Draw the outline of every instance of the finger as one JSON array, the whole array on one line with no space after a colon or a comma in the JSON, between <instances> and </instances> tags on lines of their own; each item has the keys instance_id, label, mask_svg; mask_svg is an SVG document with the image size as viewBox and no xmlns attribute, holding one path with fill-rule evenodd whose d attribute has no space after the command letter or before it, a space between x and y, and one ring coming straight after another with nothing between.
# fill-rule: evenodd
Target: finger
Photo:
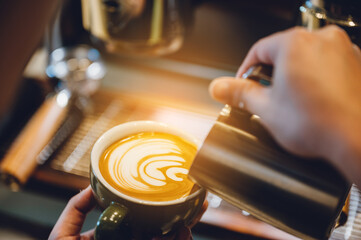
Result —
<instances>
[{"instance_id":1,"label":"finger","mask_svg":"<svg viewBox=\"0 0 361 240\"><path fill-rule=\"evenodd\" d=\"M94 237L95 229L90 229L92 230L89 230L81 234L81 239L84 240L90 240L94 239Z\"/></svg>"},{"instance_id":2,"label":"finger","mask_svg":"<svg viewBox=\"0 0 361 240\"><path fill-rule=\"evenodd\" d=\"M240 77L252 66L258 63L262 63L266 64L273 65L278 55L280 50L284 47L284 43L287 38L287 36L290 32L295 31L295 27L291 29L287 30L273 34L258 41L254 44L248 53L242 64L237 72L236 77Z\"/></svg>"},{"instance_id":3,"label":"finger","mask_svg":"<svg viewBox=\"0 0 361 240\"><path fill-rule=\"evenodd\" d=\"M75 236L79 235L84 221L87 214L90 211L95 207L95 200L93 196L90 186L76 195L70 200L60 216L51 233L49 239L51 239L68 236Z\"/></svg>"},{"instance_id":4,"label":"finger","mask_svg":"<svg viewBox=\"0 0 361 240\"><path fill-rule=\"evenodd\" d=\"M268 93L269 89L252 80L231 78L232 77L224 77L213 80L209 88L209 92L214 99L226 104L246 109L254 114L258 114L263 111L267 106L268 102Z\"/></svg>"}]
</instances>

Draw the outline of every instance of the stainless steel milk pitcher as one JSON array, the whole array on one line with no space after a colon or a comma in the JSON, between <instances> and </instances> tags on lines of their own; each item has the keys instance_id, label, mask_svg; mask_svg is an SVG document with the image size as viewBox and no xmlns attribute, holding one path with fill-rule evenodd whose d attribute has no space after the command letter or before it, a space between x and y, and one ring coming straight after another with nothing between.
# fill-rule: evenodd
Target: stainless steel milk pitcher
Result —
<instances>
[{"instance_id":1,"label":"stainless steel milk pitcher","mask_svg":"<svg viewBox=\"0 0 361 240\"><path fill-rule=\"evenodd\" d=\"M316 159L305 159L287 152L278 145L271 136L259 122L259 117L241 109L225 106L222 110L216 122L199 151L189 172L190 177L200 185L232 204L248 212L253 216L282 230L304 239L327 239L339 220L340 214L350 189L350 185L339 172L334 169L331 165L322 160ZM271 67L255 66L248 71L245 77L258 81L265 85L271 84Z\"/></svg>"}]
</instances>

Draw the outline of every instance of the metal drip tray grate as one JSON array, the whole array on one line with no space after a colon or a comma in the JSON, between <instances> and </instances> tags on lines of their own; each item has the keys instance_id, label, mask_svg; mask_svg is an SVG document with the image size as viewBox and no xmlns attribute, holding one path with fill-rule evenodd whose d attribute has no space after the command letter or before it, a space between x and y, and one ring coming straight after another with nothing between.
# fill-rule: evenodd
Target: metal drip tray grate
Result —
<instances>
[{"instance_id":1,"label":"metal drip tray grate","mask_svg":"<svg viewBox=\"0 0 361 240\"><path fill-rule=\"evenodd\" d=\"M86 115L78 129L73 134L71 137L58 152L49 165L54 169L86 177L89 176L90 153L93 145L103 132L120 123L124 122L126 117L130 113L123 106L122 102L114 100L101 112L102 109L99 103L94 103L94 112Z\"/></svg>"}]
</instances>

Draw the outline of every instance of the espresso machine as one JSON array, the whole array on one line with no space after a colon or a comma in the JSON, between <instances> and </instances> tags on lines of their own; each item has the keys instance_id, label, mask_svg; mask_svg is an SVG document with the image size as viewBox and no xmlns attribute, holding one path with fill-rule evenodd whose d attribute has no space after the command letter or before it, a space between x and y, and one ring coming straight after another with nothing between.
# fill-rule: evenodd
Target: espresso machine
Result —
<instances>
[{"instance_id":1,"label":"espresso machine","mask_svg":"<svg viewBox=\"0 0 361 240\"><path fill-rule=\"evenodd\" d=\"M359 1L345 0L347 1L327 0L307 0L300 8L301 25L311 31L322 27L329 24L333 24L337 25L345 30L349 36L352 42L353 42L360 47L361 45L361 34L360 30L361 18L361 4Z\"/></svg>"}]
</instances>

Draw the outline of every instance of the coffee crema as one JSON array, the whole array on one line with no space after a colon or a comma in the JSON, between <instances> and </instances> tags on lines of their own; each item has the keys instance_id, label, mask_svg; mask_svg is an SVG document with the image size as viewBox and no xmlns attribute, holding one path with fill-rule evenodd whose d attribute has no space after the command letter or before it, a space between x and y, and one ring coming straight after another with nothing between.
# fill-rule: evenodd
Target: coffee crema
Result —
<instances>
[{"instance_id":1,"label":"coffee crema","mask_svg":"<svg viewBox=\"0 0 361 240\"><path fill-rule=\"evenodd\" d=\"M174 200L186 197L198 188L187 176L190 167L197 151L196 145L172 134L156 132L141 132L121 139L109 146L104 152L99 162L99 169L105 180L113 187L119 191L127 195L141 200L154 201L167 201Z\"/></svg>"}]
</instances>

